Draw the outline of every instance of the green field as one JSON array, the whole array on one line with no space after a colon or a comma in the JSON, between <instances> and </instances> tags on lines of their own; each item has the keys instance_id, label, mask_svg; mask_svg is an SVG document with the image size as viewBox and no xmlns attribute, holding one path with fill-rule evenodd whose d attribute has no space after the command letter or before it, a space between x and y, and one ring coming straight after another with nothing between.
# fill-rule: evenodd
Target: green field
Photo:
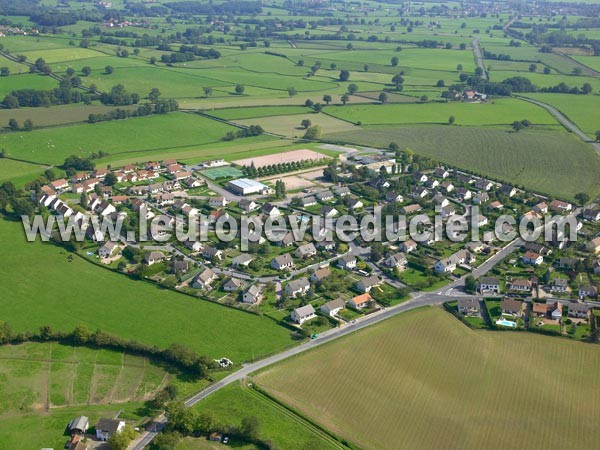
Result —
<instances>
[{"instance_id":1,"label":"green field","mask_svg":"<svg viewBox=\"0 0 600 450\"><path fill-rule=\"evenodd\" d=\"M218 423L238 426L245 417L254 416L259 420L260 426L260 439L272 441L279 448L284 449L301 448L327 449L340 448L331 442L330 438L308 423L278 405L262 395L243 385L243 384L227 386L196 405L194 408L201 412L210 412Z\"/></svg>"},{"instance_id":2,"label":"green field","mask_svg":"<svg viewBox=\"0 0 600 450\"><path fill-rule=\"evenodd\" d=\"M12 91L22 89L33 89L48 90L58 87L58 82L54 79L47 76L27 73L27 74L16 75L11 75L7 77L2 77L0 85L0 99L2 99Z\"/></svg>"},{"instance_id":3,"label":"green field","mask_svg":"<svg viewBox=\"0 0 600 450\"><path fill-rule=\"evenodd\" d=\"M15 178L26 177L33 178L38 174L42 173L47 167L8 159L3 157L0 161L0 182L10 180L14 180Z\"/></svg>"},{"instance_id":4,"label":"green field","mask_svg":"<svg viewBox=\"0 0 600 450\"><path fill-rule=\"evenodd\" d=\"M257 107L235 108L231 108L212 111L207 111L210 115L221 118L226 120L247 119L287 115L306 114L313 112L313 110L307 107L301 106L284 106L280 107Z\"/></svg>"},{"instance_id":5,"label":"green field","mask_svg":"<svg viewBox=\"0 0 600 450\"><path fill-rule=\"evenodd\" d=\"M111 155L130 153L132 157L137 155L145 162L143 154L150 151L158 152L168 149L218 142L228 131L235 130L234 127L193 114L179 113L172 113L166 115L137 118L92 124L85 124L36 130L29 132L16 132L0 135L0 146L6 149L7 155L16 158L39 163L54 164L63 162L66 157L73 154L87 156L94 152L103 151Z\"/></svg>"},{"instance_id":6,"label":"green field","mask_svg":"<svg viewBox=\"0 0 600 450\"><path fill-rule=\"evenodd\" d=\"M0 109L0 126L7 128L9 120L13 118L22 126L24 121L28 119L32 121L35 127L43 127L70 124L84 122L88 120L90 114L99 114L106 113L115 109L113 106L95 105L82 105L73 104L69 105L62 105L53 107L50 115L48 108L30 108L8 109ZM119 109L135 109L137 106L123 106Z\"/></svg>"},{"instance_id":7,"label":"green field","mask_svg":"<svg viewBox=\"0 0 600 450\"><path fill-rule=\"evenodd\" d=\"M100 415L111 417L119 410L123 410L123 417L136 419L144 411L143 402L151 398L157 390L174 380L175 375L169 373L144 358L112 351L67 346L54 343L27 343L15 346L7 345L0 347L0 414L3 419L0 429L0 449L5 450L17 448L38 448L50 445L60 449L67 439L63 433L69 421L77 415L88 415L92 426Z\"/></svg>"},{"instance_id":8,"label":"green field","mask_svg":"<svg viewBox=\"0 0 600 450\"><path fill-rule=\"evenodd\" d=\"M123 337L166 348L170 343L181 343L213 358L226 356L236 362L252 359L293 344L290 332L268 319L155 287L146 282L137 282L99 267L78 257L69 262L65 251L48 243L29 243L25 241L21 224L0 219L0 243L3 247L4 269L0 275L0 286L10 287L10 293L0 299L1 320L9 322L16 331L36 330L43 325L50 325L56 329L70 331L81 323L92 329L101 329ZM35 273L35 282L31 282L31 275Z\"/></svg>"},{"instance_id":9,"label":"green field","mask_svg":"<svg viewBox=\"0 0 600 450\"><path fill-rule=\"evenodd\" d=\"M526 96L535 99L553 106L559 110L570 119L583 131L593 138L595 137L595 133L600 127L600 122L598 121L597 112L600 107L600 96L596 95L576 95L537 93L526 94Z\"/></svg>"},{"instance_id":10,"label":"green field","mask_svg":"<svg viewBox=\"0 0 600 450\"><path fill-rule=\"evenodd\" d=\"M288 137L302 137L306 131L301 126L301 122L305 119L310 120L312 125L319 125L324 133L334 133L354 130L356 126L347 122L325 114L320 114L309 113L300 115L288 115L273 117L260 118L241 120L237 120L234 122L243 125L248 125L257 124L262 126L266 131Z\"/></svg>"},{"instance_id":11,"label":"green field","mask_svg":"<svg viewBox=\"0 0 600 450\"><path fill-rule=\"evenodd\" d=\"M403 448L423 449L438 448L442 441L444 448L478 449L497 446L506 449L586 448L594 445L600 439L597 376L600 366L600 347L532 334L473 331L439 308L429 308L406 313L270 368L255 377L256 382L283 401L362 448L376 449Z\"/></svg>"},{"instance_id":12,"label":"green field","mask_svg":"<svg viewBox=\"0 0 600 450\"><path fill-rule=\"evenodd\" d=\"M343 107L326 108L326 113L355 123L360 121L364 125L387 124L447 124L449 117L453 114L458 125L506 125L511 124L516 120L529 119L533 124L556 125L556 120L545 110L535 105L516 99L500 99L485 103L468 103L458 102L414 104L374 105L347 105Z\"/></svg>"},{"instance_id":13,"label":"green field","mask_svg":"<svg viewBox=\"0 0 600 450\"><path fill-rule=\"evenodd\" d=\"M387 147L390 142L397 142L403 148L407 148L445 163L502 180L534 190L563 198L573 198L576 193L584 191L594 195L600 194L600 159L592 148L575 137L561 131L523 131L516 133L488 128L445 126L415 126L393 127L373 126L360 131L330 134L324 137L332 141L351 143L368 146Z\"/></svg>"}]
</instances>

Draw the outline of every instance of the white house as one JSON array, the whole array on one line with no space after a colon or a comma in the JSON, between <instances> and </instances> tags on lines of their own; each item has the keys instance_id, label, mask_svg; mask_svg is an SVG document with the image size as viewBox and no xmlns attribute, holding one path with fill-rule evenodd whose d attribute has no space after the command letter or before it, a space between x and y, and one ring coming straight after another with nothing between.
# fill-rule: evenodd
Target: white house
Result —
<instances>
[{"instance_id":1,"label":"white house","mask_svg":"<svg viewBox=\"0 0 600 450\"><path fill-rule=\"evenodd\" d=\"M317 316L314 307L310 304L297 308L292 311L290 315L292 321L300 325L307 321L312 319Z\"/></svg>"},{"instance_id":2,"label":"white house","mask_svg":"<svg viewBox=\"0 0 600 450\"><path fill-rule=\"evenodd\" d=\"M95 427L96 431L96 439L103 441L107 441L113 435L121 432L125 426L125 422L117 419L100 418Z\"/></svg>"},{"instance_id":3,"label":"white house","mask_svg":"<svg viewBox=\"0 0 600 450\"><path fill-rule=\"evenodd\" d=\"M308 279L304 277L299 279L291 281L286 285L285 292L289 297L296 298L297 296L301 296L307 293L310 289L310 283Z\"/></svg>"},{"instance_id":4,"label":"white house","mask_svg":"<svg viewBox=\"0 0 600 450\"><path fill-rule=\"evenodd\" d=\"M242 298L243 303L250 304L257 304L261 302L263 298L263 285L252 285L243 293Z\"/></svg>"},{"instance_id":5,"label":"white house","mask_svg":"<svg viewBox=\"0 0 600 450\"><path fill-rule=\"evenodd\" d=\"M357 264L357 260L355 256L348 254L346 254L337 260L337 266L342 269L351 270L355 268Z\"/></svg>"},{"instance_id":6,"label":"white house","mask_svg":"<svg viewBox=\"0 0 600 450\"><path fill-rule=\"evenodd\" d=\"M289 253L287 253L280 255L276 256L271 262L271 268L278 270L282 270L291 268L294 264L293 259Z\"/></svg>"},{"instance_id":7,"label":"white house","mask_svg":"<svg viewBox=\"0 0 600 450\"><path fill-rule=\"evenodd\" d=\"M336 316L340 310L345 309L345 303L343 299L336 299L328 302L321 306L320 310L325 314L331 317Z\"/></svg>"}]
</instances>

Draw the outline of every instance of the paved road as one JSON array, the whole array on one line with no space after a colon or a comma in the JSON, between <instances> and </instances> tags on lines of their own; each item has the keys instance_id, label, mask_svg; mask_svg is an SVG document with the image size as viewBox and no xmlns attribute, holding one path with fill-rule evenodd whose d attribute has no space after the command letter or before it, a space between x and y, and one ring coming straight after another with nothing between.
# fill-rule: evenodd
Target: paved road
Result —
<instances>
[{"instance_id":1,"label":"paved road","mask_svg":"<svg viewBox=\"0 0 600 450\"><path fill-rule=\"evenodd\" d=\"M580 129L561 112L559 110L552 106L543 102L529 98L516 95L515 97L523 100L537 105L545 109L561 123L568 131L572 132L582 139L583 141L589 143L600 155L600 143L595 142L585 133Z\"/></svg>"},{"instance_id":2,"label":"paved road","mask_svg":"<svg viewBox=\"0 0 600 450\"><path fill-rule=\"evenodd\" d=\"M488 74L483 61L483 55L480 46L478 37L475 37L472 42L473 49L476 62L477 66L481 68L483 72L482 78L488 80Z\"/></svg>"}]
</instances>

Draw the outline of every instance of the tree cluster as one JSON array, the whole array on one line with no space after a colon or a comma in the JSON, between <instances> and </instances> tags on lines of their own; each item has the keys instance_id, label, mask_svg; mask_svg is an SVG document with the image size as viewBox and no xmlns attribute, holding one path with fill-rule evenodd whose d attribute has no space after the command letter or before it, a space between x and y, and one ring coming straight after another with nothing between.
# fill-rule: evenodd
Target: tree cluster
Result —
<instances>
[{"instance_id":1,"label":"tree cluster","mask_svg":"<svg viewBox=\"0 0 600 450\"><path fill-rule=\"evenodd\" d=\"M234 140L238 138L244 138L249 137L258 136L264 133L263 128L259 125L251 125L247 127L239 130L235 132L231 131L227 132L227 134L221 139L224 141L230 141Z\"/></svg>"}]
</instances>

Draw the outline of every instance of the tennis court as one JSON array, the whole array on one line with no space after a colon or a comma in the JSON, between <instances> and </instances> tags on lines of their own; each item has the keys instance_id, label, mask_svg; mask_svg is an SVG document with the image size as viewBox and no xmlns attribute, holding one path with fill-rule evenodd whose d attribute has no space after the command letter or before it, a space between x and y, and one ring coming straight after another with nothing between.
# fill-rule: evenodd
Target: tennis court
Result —
<instances>
[{"instance_id":1,"label":"tennis court","mask_svg":"<svg viewBox=\"0 0 600 450\"><path fill-rule=\"evenodd\" d=\"M225 166L223 167L219 167L210 169L202 170L201 174L212 180L223 178L236 178L242 176L243 172L236 168L229 166Z\"/></svg>"}]
</instances>

